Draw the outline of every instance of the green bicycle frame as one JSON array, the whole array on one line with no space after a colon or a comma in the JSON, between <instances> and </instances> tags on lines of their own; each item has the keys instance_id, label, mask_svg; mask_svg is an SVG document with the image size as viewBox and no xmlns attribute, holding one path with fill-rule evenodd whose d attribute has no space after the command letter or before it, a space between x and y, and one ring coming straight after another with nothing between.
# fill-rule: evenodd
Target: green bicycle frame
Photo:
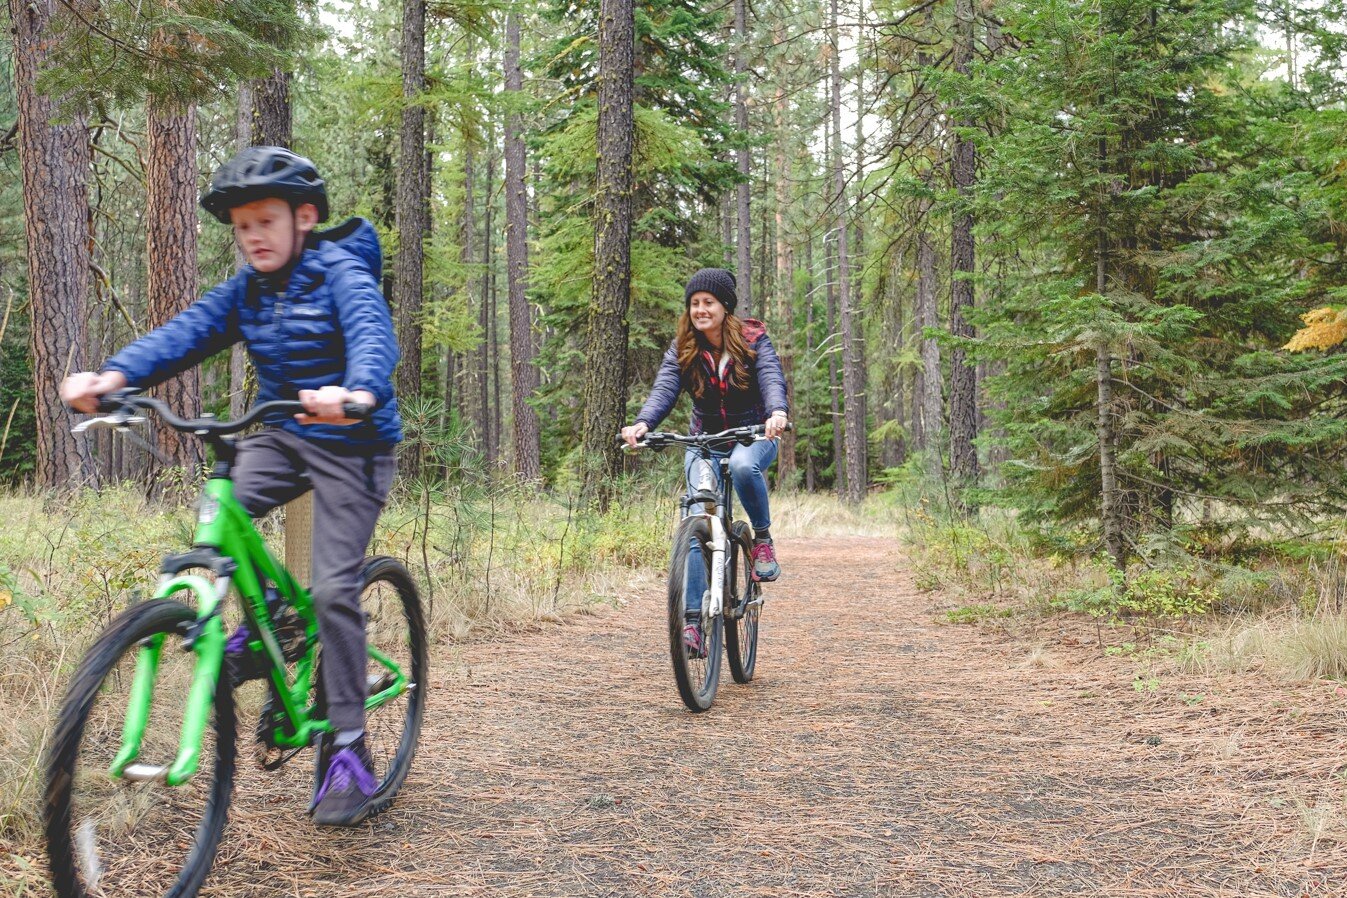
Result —
<instances>
[{"instance_id":1,"label":"green bicycle frame","mask_svg":"<svg viewBox=\"0 0 1347 898\"><path fill-rule=\"evenodd\" d=\"M213 550L237 563L232 577L220 577L215 584L196 574L179 574L162 579L153 598L168 598L185 591L196 597L197 618L185 646L197 655L184 713L177 755L162 777L168 785L181 785L197 773L204 734L223 666L225 638L220 611L231 587L239 593L253 638L250 648L263 651L270 662L269 676L287 723L273 734L278 747L298 748L310 743L315 735L332 729L328 720L315 718L308 702L315 664L318 626L311 596L273 556L254 527L250 516L233 496L233 481L217 476L206 483L193 542L196 548ZM108 771L113 778L121 778L140 753L148 721L165 635L152 637L137 653L120 748ZM286 664L266 602L263 580L271 582L304 623L309 648L297 662L293 683L287 677ZM366 710L372 710L403 694L409 685L406 674L384 653L368 645L368 656L392 674L392 682L366 699Z\"/></svg>"}]
</instances>

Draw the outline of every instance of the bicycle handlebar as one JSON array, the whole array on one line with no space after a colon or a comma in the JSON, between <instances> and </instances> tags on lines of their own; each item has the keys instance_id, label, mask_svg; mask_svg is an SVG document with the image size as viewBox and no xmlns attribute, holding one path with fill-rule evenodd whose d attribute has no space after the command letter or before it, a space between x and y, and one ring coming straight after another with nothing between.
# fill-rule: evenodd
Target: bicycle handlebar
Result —
<instances>
[{"instance_id":1,"label":"bicycle handlebar","mask_svg":"<svg viewBox=\"0 0 1347 898\"><path fill-rule=\"evenodd\" d=\"M301 402L280 400L263 403L254 407L242 417L232 421L221 421L212 417L185 419L177 415L162 402L152 397L141 395L134 387L110 393L99 399L98 410L103 413L114 413L136 409L154 410L174 430L206 436L224 436L242 431L272 413L297 414L308 414ZM350 419L367 420L373 412L372 407L361 403L345 403L343 407L343 414Z\"/></svg>"},{"instance_id":2,"label":"bicycle handlebar","mask_svg":"<svg viewBox=\"0 0 1347 898\"><path fill-rule=\"evenodd\" d=\"M714 434L685 435L671 432L647 432L636 444L636 449L644 448L661 449L674 444L698 447L708 447L715 444L733 442L739 442L745 445L765 438L765 425L752 425L744 427L733 428ZM619 445L626 446L626 442L619 434L616 438ZM794 430L793 422L787 422L785 430ZM630 446L627 451L633 451Z\"/></svg>"}]
</instances>

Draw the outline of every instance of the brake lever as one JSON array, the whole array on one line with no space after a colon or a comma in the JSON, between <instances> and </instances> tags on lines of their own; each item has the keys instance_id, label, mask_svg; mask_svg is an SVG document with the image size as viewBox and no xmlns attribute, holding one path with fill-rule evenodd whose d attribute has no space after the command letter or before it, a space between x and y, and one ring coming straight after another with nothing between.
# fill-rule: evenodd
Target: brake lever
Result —
<instances>
[{"instance_id":1,"label":"brake lever","mask_svg":"<svg viewBox=\"0 0 1347 898\"><path fill-rule=\"evenodd\" d=\"M78 434L90 430L104 427L121 431L129 430L131 425L141 424L147 420L144 416L132 414L125 408L108 415L87 419L75 425L71 430L72 434Z\"/></svg>"}]
</instances>

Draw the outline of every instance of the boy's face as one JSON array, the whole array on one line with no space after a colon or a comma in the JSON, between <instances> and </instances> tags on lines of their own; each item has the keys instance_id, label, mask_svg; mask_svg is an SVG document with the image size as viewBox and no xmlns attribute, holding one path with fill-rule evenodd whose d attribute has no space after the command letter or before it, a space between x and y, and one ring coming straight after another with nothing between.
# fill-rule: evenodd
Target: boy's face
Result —
<instances>
[{"instance_id":1,"label":"boy's face","mask_svg":"<svg viewBox=\"0 0 1347 898\"><path fill-rule=\"evenodd\" d=\"M279 198L266 198L235 207L230 212L235 237L247 260L257 272L265 274L274 272L288 265L300 252L307 234L317 225L317 208L312 204L304 204L292 210L289 203Z\"/></svg>"}]
</instances>

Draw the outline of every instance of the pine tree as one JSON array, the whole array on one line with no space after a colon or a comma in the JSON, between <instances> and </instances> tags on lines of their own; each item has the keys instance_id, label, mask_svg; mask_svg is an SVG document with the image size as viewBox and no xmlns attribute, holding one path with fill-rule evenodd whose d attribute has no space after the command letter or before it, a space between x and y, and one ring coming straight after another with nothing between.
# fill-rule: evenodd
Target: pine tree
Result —
<instances>
[{"instance_id":1,"label":"pine tree","mask_svg":"<svg viewBox=\"0 0 1347 898\"><path fill-rule=\"evenodd\" d=\"M584 494L606 508L620 460L614 439L622 423L626 395L627 313L631 286L632 158L634 139L634 13L630 0L603 0L600 12L599 34L600 56L597 133L598 161L596 208L594 302L588 326L588 368L584 396L585 413L581 447L584 458Z\"/></svg>"}]
</instances>

